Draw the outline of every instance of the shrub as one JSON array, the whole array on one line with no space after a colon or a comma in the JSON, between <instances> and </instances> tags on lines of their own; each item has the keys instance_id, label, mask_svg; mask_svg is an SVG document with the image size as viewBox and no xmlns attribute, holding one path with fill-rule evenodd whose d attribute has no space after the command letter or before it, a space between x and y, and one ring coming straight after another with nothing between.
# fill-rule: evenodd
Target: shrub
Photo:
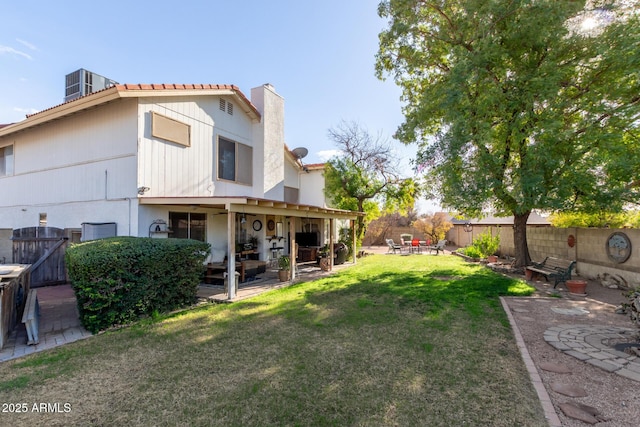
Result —
<instances>
[{"instance_id":1,"label":"shrub","mask_svg":"<svg viewBox=\"0 0 640 427\"><path fill-rule=\"evenodd\" d=\"M458 249L459 252L469 257L478 259L487 257L496 253L499 248L500 238L498 234L493 237L488 229L485 233L480 234L475 238L470 246Z\"/></svg>"},{"instance_id":2,"label":"shrub","mask_svg":"<svg viewBox=\"0 0 640 427\"><path fill-rule=\"evenodd\" d=\"M460 252L465 255L469 257L479 259L479 258L483 258L482 254L479 249L475 246L472 245L467 247L459 249Z\"/></svg>"},{"instance_id":3,"label":"shrub","mask_svg":"<svg viewBox=\"0 0 640 427\"><path fill-rule=\"evenodd\" d=\"M128 237L117 237L91 241L74 245L68 248L65 257L71 283L77 298L81 321L85 328L93 333L117 324L129 323L143 316L151 315L154 311L165 312L191 304L196 300L197 289L203 270L203 264L210 251L209 244L197 241L184 239L159 239Z\"/></svg>"},{"instance_id":4,"label":"shrub","mask_svg":"<svg viewBox=\"0 0 640 427\"><path fill-rule=\"evenodd\" d=\"M488 229L487 231L477 236L473 241L472 246L476 247L480 254L481 254L480 258L485 258L496 253L499 248L500 242L500 236L497 234L493 237Z\"/></svg>"}]
</instances>

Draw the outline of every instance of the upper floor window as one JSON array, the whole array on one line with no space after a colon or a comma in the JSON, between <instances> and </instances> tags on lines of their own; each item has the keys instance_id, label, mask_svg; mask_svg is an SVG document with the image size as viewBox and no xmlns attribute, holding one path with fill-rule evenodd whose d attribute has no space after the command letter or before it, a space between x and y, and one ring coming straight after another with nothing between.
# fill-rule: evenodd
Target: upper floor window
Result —
<instances>
[{"instance_id":1,"label":"upper floor window","mask_svg":"<svg viewBox=\"0 0 640 427\"><path fill-rule=\"evenodd\" d=\"M0 176L8 176L13 175L14 172L13 167L14 163L13 158L13 144L8 146L0 147Z\"/></svg>"},{"instance_id":2,"label":"upper floor window","mask_svg":"<svg viewBox=\"0 0 640 427\"><path fill-rule=\"evenodd\" d=\"M220 137L218 139L218 171L217 173L218 179L228 180L243 184L252 185L252 173L253 169L252 160L252 147Z\"/></svg>"}]
</instances>

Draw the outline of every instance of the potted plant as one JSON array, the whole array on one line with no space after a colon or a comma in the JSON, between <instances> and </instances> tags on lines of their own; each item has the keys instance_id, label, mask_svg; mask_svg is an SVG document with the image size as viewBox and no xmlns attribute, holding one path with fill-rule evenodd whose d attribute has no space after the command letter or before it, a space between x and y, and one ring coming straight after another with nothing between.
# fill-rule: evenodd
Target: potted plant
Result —
<instances>
[{"instance_id":1,"label":"potted plant","mask_svg":"<svg viewBox=\"0 0 640 427\"><path fill-rule=\"evenodd\" d=\"M322 271L328 271L329 269L330 264L329 259L329 249L328 245L325 245L320 249L319 254L318 263Z\"/></svg>"},{"instance_id":2,"label":"potted plant","mask_svg":"<svg viewBox=\"0 0 640 427\"><path fill-rule=\"evenodd\" d=\"M249 238L249 244L250 242L254 250L257 249L259 242L259 241L258 237L254 235L250 235Z\"/></svg>"},{"instance_id":3,"label":"potted plant","mask_svg":"<svg viewBox=\"0 0 640 427\"><path fill-rule=\"evenodd\" d=\"M283 255L278 258L278 267L279 265L278 276L279 280L283 282L289 280L289 275L291 264L289 256L285 255Z\"/></svg>"},{"instance_id":4,"label":"potted plant","mask_svg":"<svg viewBox=\"0 0 640 427\"><path fill-rule=\"evenodd\" d=\"M572 279L566 281L566 286L568 290L571 294L584 295L586 294L585 289L586 291L587 282L584 280Z\"/></svg>"}]
</instances>

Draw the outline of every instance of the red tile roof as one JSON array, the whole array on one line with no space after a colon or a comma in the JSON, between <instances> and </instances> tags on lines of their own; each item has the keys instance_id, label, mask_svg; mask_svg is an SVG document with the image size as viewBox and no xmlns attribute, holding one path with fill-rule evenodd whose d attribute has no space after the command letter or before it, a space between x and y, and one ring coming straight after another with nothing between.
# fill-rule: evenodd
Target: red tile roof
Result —
<instances>
[{"instance_id":1,"label":"red tile roof","mask_svg":"<svg viewBox=\"0 0 640 427\"><path fill-rule=\"evenodd\" d=\"M306 167L309 169L324 169L326 163L314 163L312 164L305 164L305 168Z\"/></svg>"},{"instance_id":2,"label":"red tile roof","mask_svg":"<svg viewBox=\"0 0 640 427\"><path fill-rule=\"evenodd\" d=\"M51 107L32 114L27 114L26 117L29 118L65 105L69 105L82 99L85 100L90 97L98 96L98 94L103 94L109 91L121 93L134 92L151 92L146 96L151 96L153 91L182 91L189 90L193 91L204 90L224 90L233 91L248 108L260 118L260 113L257 109L236 85L206 84L117 84L109 87Z\"/></svg>"}]
</instances>

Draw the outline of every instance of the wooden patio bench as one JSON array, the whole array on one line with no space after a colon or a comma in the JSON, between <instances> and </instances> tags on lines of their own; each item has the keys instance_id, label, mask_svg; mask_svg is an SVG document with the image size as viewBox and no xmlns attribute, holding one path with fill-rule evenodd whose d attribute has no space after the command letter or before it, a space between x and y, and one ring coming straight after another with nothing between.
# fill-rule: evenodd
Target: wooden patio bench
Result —
<instances>
[{"instance_id":1,"label":"wooden patio bench","mask_svg":"<svg viewBox=\"0 0 640 427\"><path fill-rule=\"evenodd\" d=\"M571 278L571 272L577 262L553 257L546 257L542 263L533 262L531 265L525 268L533 273L543 275L549 282L552 278L554 281L554 288L560 283L565 282Z\"/></svg>"}]
</instances>

